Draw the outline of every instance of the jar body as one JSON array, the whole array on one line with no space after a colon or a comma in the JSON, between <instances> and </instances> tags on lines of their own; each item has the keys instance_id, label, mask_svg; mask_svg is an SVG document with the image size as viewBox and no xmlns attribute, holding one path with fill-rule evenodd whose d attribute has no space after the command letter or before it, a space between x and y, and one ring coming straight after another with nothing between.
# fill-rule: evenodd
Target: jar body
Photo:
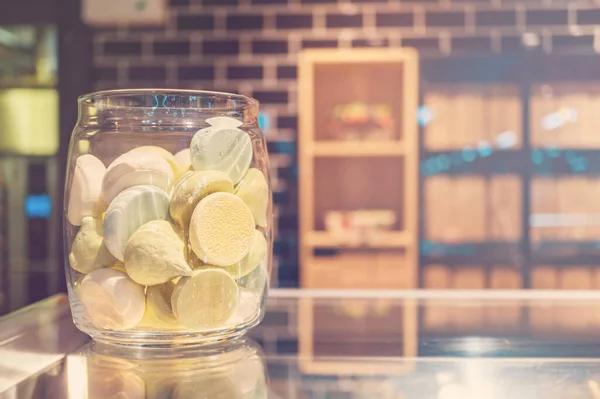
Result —
<instances>
[{"instance_id":1,"label":"jar body","mask_svg":"<svg viewBox=\"0 0 600 399\"><path fill-rule=\"evenodd\" d=\"M172 90L131 90L93 93L79 99L79 118L70 142L64 205L65 265L72 314L76 326L94 339L129 345L158 345L211 343L240 335L262 320L270 276L272 245L272 209L266 143L257 123L258 105L253 99L231 94Z\"/></svg>"}]
</instances>

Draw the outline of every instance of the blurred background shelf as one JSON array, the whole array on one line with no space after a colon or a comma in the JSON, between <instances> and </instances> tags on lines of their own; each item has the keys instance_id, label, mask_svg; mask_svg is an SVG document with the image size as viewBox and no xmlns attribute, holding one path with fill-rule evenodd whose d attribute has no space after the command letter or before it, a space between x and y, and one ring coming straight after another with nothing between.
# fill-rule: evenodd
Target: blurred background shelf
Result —
<instances>
[{"instance_id":1,"label":"blurred background shelf","mask_svg":"<svg viewBox=\"0 0 600 399\"><path fill-rule=\"evenodd\" d=\"M382 141L374 142L358 141L354 142L340 141L318 141L313 144L309 150L314 156L333 157L361 157L372 156L370 157L382 156L386 157L391 156L401 156L405 154L405 147L404 143L397 141Z\"/></svg>"},{"instance_id":2,"label":"blurred background shelf","mask_svg":"<svg viewBox=\"0 0 600 399\"><path fill-rule=\"evenodd\" d=\"M345 241L334 236L330 233L325 231L313 231L305 234L304 241L306 245L315 248L333 248L337 247L346 248L361 248L365 249L382 248L404 248L414 243L414 238L409 233L400 231L386 231L378 232L375 236L356 242L351 242Z\"/></svg>"}]
</instances>

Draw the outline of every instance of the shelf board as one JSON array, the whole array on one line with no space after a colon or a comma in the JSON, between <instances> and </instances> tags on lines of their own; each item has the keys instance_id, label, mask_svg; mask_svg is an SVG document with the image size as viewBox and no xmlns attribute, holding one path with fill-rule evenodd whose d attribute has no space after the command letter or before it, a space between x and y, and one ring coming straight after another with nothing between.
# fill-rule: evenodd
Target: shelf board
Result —
<instances>
[{"instance_id":1,"label":"shelf board","mask_svg":"<svg viewBox=\"0 0 600 399\"><path fill-rule=\"evenodd\" d=\"M362 242L357 244L344 242L334 237L326 231L311 231L305 235L304 240L305 244L313 248L375 248L404 248L410 245L412 241L410 234L402 231L391 231L378 233L378 239L367 242Z\"/></svg>"},{"instance_id":2,"label":"shelf board","mask_svg":"<svg viewBox=\"0 0 600 399\"><path fill-rule=\"evenodd\" d=\"M311 152L313 156L335 157L373 157L380 156L384 157L393 156L401 156L405 154L405 146L403 142L397 141L379 141L375 142L359 141L354 142L346 141L317 141L312 144Z\"/></svg>"}]
</instances>

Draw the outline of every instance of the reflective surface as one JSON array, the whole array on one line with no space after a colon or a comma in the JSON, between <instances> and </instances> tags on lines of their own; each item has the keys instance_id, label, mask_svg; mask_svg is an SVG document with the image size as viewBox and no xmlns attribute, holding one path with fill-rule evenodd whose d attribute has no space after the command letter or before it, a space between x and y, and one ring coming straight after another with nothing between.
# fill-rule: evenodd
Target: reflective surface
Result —
<instances>
[{"instance_id":1,"label":"reflective surface","mask_svg":"<svg viewBox=\"0 0 600 399\"><path fill-rule=\"evenodd\" d=\"M0 398L370 398L430 398L443 399L466 398L600 398L600 294L592 292L475 292L323 292L274 290L264 323L251 331L248 338L209 348L133 349L95 344L72 325L65 297L54 297L0 320Z\"/></svg>"}]
</instances>

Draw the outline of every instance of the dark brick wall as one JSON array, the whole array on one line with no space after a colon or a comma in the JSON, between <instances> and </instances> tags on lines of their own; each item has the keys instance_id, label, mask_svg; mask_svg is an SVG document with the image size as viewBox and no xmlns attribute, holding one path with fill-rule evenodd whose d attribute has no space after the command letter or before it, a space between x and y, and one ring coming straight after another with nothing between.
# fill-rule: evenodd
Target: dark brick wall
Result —
<instances>
[{"instance_id":1,"label":"dark brick wall","mask_svg":"<svg viewBox=\"0 0 600 399\"><path fill-rule=\"evenodd\" d=\"M541 51L551 53L592 53L600 49L600 10L590 0L275 0L170 0L170 17L165 28L120 28L99 30L94 35L95 88L100 89L143 87L165 87L230 91L253 96L261 101L263 111L271 117L271 128L266 132L271 156L273 185L277 220L276 224L275 262L281 286L297 285L298 268L297 253L297 170L296 166L297 102L296 62L298 51L304 48L398 47L405 46L415 47L428 56L449 56L468 53L489 54L519 52L528 47L538 47Z\"/></svg>"}]
</instances>

